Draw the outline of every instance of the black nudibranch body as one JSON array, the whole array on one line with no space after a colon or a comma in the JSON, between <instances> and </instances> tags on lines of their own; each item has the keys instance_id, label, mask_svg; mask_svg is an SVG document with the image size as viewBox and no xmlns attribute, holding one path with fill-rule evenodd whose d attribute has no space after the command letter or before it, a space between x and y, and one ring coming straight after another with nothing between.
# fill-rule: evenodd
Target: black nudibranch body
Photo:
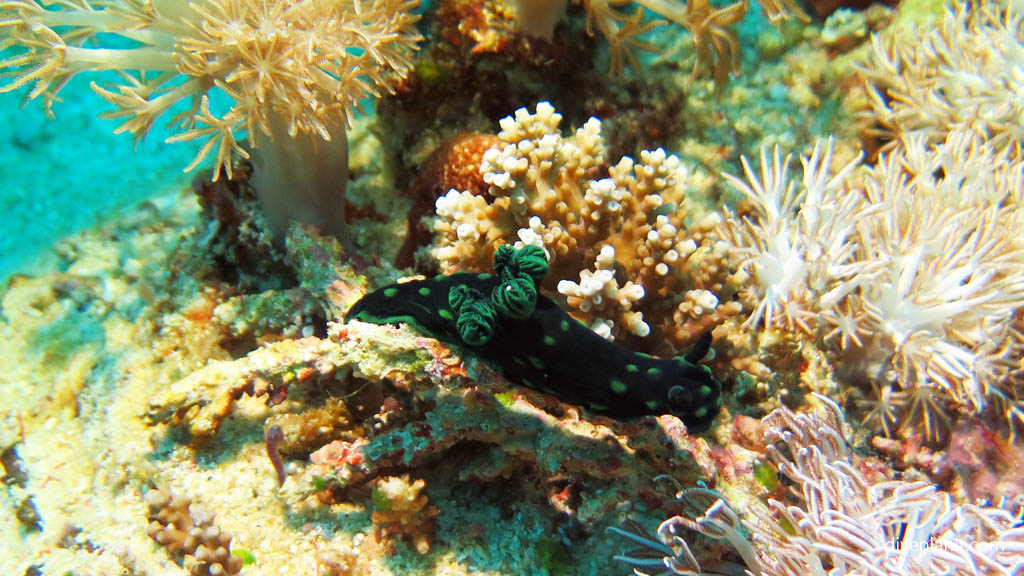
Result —
<instances>
[{"instance_id":1,"label":"black nudibranch body","mask_svg":"<svg viewBox=\"0 0 1024 576\"><path fill-rule=\"evenodd\" d=\"M684 358L660 359L626 350L604 339L561 309L555 301L537 292L548 268L542 249L530 246L517 250L503 245L495 255L495 274L461 273L388 286L365 296L350 309L346 318L379 324L408 323L418 331L476 354L508 380L615 417L631 417L649 414L675 414L692 430L704 430L718 414L720 403L720 386L706 366L698 364L711 347L710 333L706 334Z\"/></svg>"}]
</instances>

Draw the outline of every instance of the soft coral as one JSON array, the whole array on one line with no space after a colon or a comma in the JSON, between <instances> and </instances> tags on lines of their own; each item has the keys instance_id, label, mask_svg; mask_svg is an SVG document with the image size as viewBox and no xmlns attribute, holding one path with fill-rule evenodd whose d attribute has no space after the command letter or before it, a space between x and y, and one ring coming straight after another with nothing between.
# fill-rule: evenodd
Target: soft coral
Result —
<instances>
[{"instance_id":1,"label":"soft coral","mask_svg":"<svg viewBox=\"0 0 1024 576\"><path fill-rule=\"evenodd\" d=\"M167 0L10 0L0 1L0 49L16 53L0 61L0 75L13 78L0 93L32 85L28 99L42 96L48 114L61 89L78 73L117 70L121 81L92 88L118 108L102 116L125 119L116 131L127 131L142 139L156 120L180 102L188 101L188 108L170 118L177 132L169 141L205 139L189 170L216 149L215 180L222 171L232 176L231 155L246 157L255 151L255 184L275 235L281 237L291 217L318 225L345 240L343 192L347 178L346 126L351 125L353 109L361 97L379 95L411 69L410 54L420 37L414 26L419 0L199 0L188 3ZM214 90L230 98L230 106L222 113L211 108L209 95ZM239 143L240 133L249 141L246 148Z\"/></svg>"}]
</instances>

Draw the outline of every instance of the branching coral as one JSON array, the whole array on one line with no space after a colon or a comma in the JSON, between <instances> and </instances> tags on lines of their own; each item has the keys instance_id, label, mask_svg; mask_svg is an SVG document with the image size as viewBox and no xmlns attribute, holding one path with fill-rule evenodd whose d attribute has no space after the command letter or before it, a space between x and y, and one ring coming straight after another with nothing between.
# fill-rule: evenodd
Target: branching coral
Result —
<instances>
[{"instance_id":1,"label":"branching coral","mask_svg":"<svg viewBox=\"0 0 1024 576\"><path fill-rule=\"evenodd\" d=\"M147 532L152 539L166 548L173 555L185 555L185 564L193 576L224 576L238 573L243 565L243 558L230 552L232 536L221 531L214 523L214 515L204 507L193 503L188 497L175 496L164 490L150 490L144 497L149 509L150 522Z\"/></svg>"},{"instance_id":2,"label":"branching coral","mask_svg":"<svg viewBox=\"0 0 1024 576\"><path fill-rule=\"evenodd\" d=\"M380 535L400 535L409 540L415 550L422 555L428 552L433 534L435 518L440 511L437 506L429 505L427 494L420 494L426 483L422 478L411 482L407 474L401 477L393 476L380 479L373 491L373 498L376 509L373 513L372 519Z\"/></svg>"},{"instance_id":3,"label":"branching coral","mask_svg":"<svg viewBox=\"0 0 1024 576\"><path fill-rule=\"evenodd\" d=\"M616 557L636 568L635 573L681 574L700 572L700 565L683 536L688 529L728 541L738 550L750 573L758 575L810 576L839 575L927 575L940 573L966 576L979 574L1008 576L1024 570L1021 560L1024 549L1024 532L1008 510L955 503L951 495L926 482L871 480L857 468L844 434L845 423L839 406L824 397L825 415L797 414L787 409L776 410L763 419L769 458L780 475L795 483L795 503L768 499L768 511L754 512L755 520L742 521L724 500L705 490L693 489L680 492L679 498L704 503L692 516L671 517L660 525L655 540L635 526L629 531L613 530L644 547L640 551ZM753 546L744 536L744 532L753 533Z\"/></svg>"},{"instance_id":4,"label":"branching coral","mask_svg":"<svg viewBox=\"0 0 1024 576\"><path fill-rule=\"evenodd\" d=\"M0 4L0 49L14 53L0 62L3 75L14 79L0 89L6 92L30 85L29 98L41 97L49 114L63 87L81 72L116 71L120 80L102 85L92 82L93 89L117 108L102 117L125 120L117 129L143 139L159 117L174 113L169 121L177 133L168 140L204 140L189 170L211 154L215 157L214 179L222 172L232 176L232 154L249 158L249 148L257 150L255 182L275 233L281 237L290 218L317 224L345 241L343 188L347 178L347 146L344 133L360 97L379 95L411 69L410 55L419 36L414 27L416 0L321 0L257 2L245 0L205 0L188 4L163 0L57 0L40 4L35 0L13 0ZM215 92L227 96L229 107L222 112L210 97ZM185 109L173 113L179 103L188 103ZM248 149L239 142L245 137Z\"/></svg>"},{"instance_id":5,"label":"branching coral","mask_svg":"<svg viewBox=\"0 0 1024 576\"><path fill-rule=\"evenodd\" d=\"M445 273L460 270L489 271L488 256L502 243L543 246L550 260L549 288L558 288L581 318L604 336L647 335L656 329L682 348L701 332L677 330L672 318L677 306L685 305L679 314L702 316L705 331L738 311L738 305L720 303L697 294L687 297L688 290L721 291L729 276L723 252L701 232L710 231L718 217L687 223L690 205L685 196L688 172L678 158L659 149L641 152L639 162L625 156L608 169L600 121L593 117L568 137L559 133L560 116L549 103L541 102L533 114L524 109L501 121L500 144L484 153L480 169L493 199L454 190L437 200L433 253ZM698 297L707 306L699 311L686 302Z\"/></svg>"},{"instance_id":6,"label":"branching coral","mask_svg":"<svg viewBox=\"0 0 1024 576\"><path fill-rule=\"evenodd\" d=\"M819 144L810 158L802 158L804 171L801 185L789 179L788 159L763 154L760 178L745 162L747 181L728 178L750 201L750 212L741 216L729 212L719 229L721 236L743 254L743 265L753 281L743 297L751 311L746 326L779 326L821 336L846 351L868 349L871 357L887 359L881 364L863 366L869 377L896 384L907 394L882 394L905 407L904 423L913 428L921 424L932 440L942 435L939 416L948 402L967 412L980 413L993 402L1011 423L1020 416L1020 388L1010 380L1014 360L1022 354L1022 341L1013 324L1014 311L1024 305L1024 250L1015 233L1021 224L1024 161L1012 157L1008 149L997 150L973 133L954 131L941 144L929 145L924 137L907 136L873 167L857 167L854 161L837 170L831 169L831 146Z\"/></svg>"}]
</instances>

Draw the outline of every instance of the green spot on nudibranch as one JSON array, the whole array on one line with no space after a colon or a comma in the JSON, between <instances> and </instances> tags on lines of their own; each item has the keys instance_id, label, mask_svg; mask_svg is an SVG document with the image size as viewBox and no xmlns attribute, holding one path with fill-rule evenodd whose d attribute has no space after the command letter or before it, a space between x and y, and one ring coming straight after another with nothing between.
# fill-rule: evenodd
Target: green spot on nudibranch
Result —
<instances>
[{"instance_id":1,"label":"green spot on nudibranch","mask_svg":"<svg viewBox=\"0 0 1024 576\"><path fill-rule=\"evenodd\" d=\"M481 280L485 280L490 279L493 275L489 273L481 273L477 275L477 278Z\"/></svg>"},{"instance_id":2,"label":"green spot on nudibranch","mask_svg":"<svg viewBox=\"0 0 1024 576\"><path fill-rule=\"evenodd\" d=\"M651 377L656 377L660 376L661 372L658 368L657 368L652 367L647 370L646 374Z\"/></svg>"},{"instance_id":3,"label":"green spot on nudibranch","mask_svg":"<svg viewBox=\"0 0 1024 576\"><path fill-rule=\"evenodd\" d=\"M701 397L705 397L709 396L712 392L712 390L710 386L706 385L702 385L699 389L699 394Z\"/></svg>"},{"instance_id":4,"label":"green spot on nudibranch","mask_svg":"<svg viewBox=\"0 0 1024 576\"><path fill-rule=\"evenodd\" d=\"M707 408L703 406L699 408L694 412L694 416L699 419L700 418L704 418L707 414L708 410Z\"/></svg>"},{"instance_id":5,"label":"green spot on nudibranch","mask_svg":"<svg viewBox=\"0 0 1024 576\"><path fill-rule=\"evenodd\" d=\"M516 394L512 392L501 392L494 395L496 400L505 407L509 407L515 402L516 398Z\"/></svg>"},{"instance_id":6,"label":"green spot on nudibranch","mask_svg":"<svg viewBox=\"0 0 1024 576\"><path fill-rule=\"evenodd\" d=\"M570 324L569 321L562 319L559 324L560 328L563 332L568 332L570 328Z\"/></svg>"},{"instance_id":7,"label":"green spot on nudibranch","mask_svg":"<svg viewBox=\"0 0 1024 576\"><path fill-rule=\"evenodd\" d=\"M636 364L627 364L625 367L626 371L630 373L636 373L640 370Z\"/></svg>"},{"instance_id":8,"label":"green spot on nudibranch","mask_svg":"<svg viewBox=\"0 0 1024 576\"><path fill-rule=\"evenodd\" d=\"M658 408L659 404L656 400L648 400L645 404L647 408L653 411L654 410Z\"/></svg>"},{"instance_id":9,"label":"green spot on nudibranch","mask_svg":"<svg viewBox=\"0 0 1024 576\"><path fill-rule=\"evenodd\" d=\"M231 555L236 556L242 559L243 566L247 565L251 565L255 563L256 559L254 555L248 550L234 547L232 546ZM70 574L70 570L68 573Z\"/></svg>"},{"instance_id":10,"label":"green spot on nudibranch","mask_svg":"<svg viewBox=\"0 0 1024 576\"><path fill-rule=\"evenodd\" d=\"M543 369L544 363L540 359L534 356L528 356L527 359L536 369Z\"/></svg>"},{"instance_id":11,"label":"green spot on nudibranch","mask_svg":"<svg viewBox=\"0 0 1024 576\"><path fill-rule=\"evenodd\" d=\"M439 316L443 319L451 321L454 317L451 311L443 308L438 311Z\"/></svg>"},{"instance_id":12,"label":"green spot on nudibranch","mask_svg":"<svg viewBox=\"0 0 1024 576\"><path fill-rule=\"evenodd\" d=\"M610 386L612 391L617 394L623 394L629 389L624 382L618 379L610 379Z\"/></svg>"},{"instance_id":13,"label":"green spot on nudibranch","mask_svg":"<svg viewBox=\"0 0 1024 576\"><path fill-rule=\"evenodd\" d=\"M417 291L420 295L425 297L430 296L431 292L430 288L426 287L422 287Z\"/></svg>"},{"instance_id":14,"label":"green spot on nudibranch","mask_svg":"<svg viewBox=\"0 0 1024 576\"><path fill-rule=\"evenodd\" d=\"M393 287L389 287L389 288L384 289L383 293L385 297L394 297L397 293L397 289Z\"/></svg>"},{"instance_id":15,"label":"green spot on nudibranch","mask_svg":"<svg viewBox=\"0 0 1024 576\"><path fill-rule=\"evenodd\" d=\"M543 343L548 346L552 346L555 345L556 341L553 337L549 335L545 335L543 338Z\"/></svg>"}]
</instances>

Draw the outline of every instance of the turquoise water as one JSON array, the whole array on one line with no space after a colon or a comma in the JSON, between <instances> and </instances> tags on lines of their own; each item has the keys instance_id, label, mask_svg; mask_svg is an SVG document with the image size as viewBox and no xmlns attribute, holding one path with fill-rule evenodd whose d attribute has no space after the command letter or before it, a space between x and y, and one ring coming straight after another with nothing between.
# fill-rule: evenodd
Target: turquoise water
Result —
<instances>
[{"instance_id":1,"label":"turquoise water","mask_svg":"<svg viewBox=\"0 0 1024 576\"><path fill-rule=\"evenodd\" d=\"M118 121L98 119L98 114L111 109L111 105L94 93L85 79L72 82L61 92L62 101L54 105L55 120L47 118L38 99L21 106L24 90L0 95L0 213L3 219L3 232L0 236L0 284L12 274L37 272L50 264L48 249L56 240L114 217L149 197L187 184L191 177L181 171L195 152L192 143L165 144L166 131L157 129L134 151L131 134L113 134Z\"/></svg>"}]
</instances>

